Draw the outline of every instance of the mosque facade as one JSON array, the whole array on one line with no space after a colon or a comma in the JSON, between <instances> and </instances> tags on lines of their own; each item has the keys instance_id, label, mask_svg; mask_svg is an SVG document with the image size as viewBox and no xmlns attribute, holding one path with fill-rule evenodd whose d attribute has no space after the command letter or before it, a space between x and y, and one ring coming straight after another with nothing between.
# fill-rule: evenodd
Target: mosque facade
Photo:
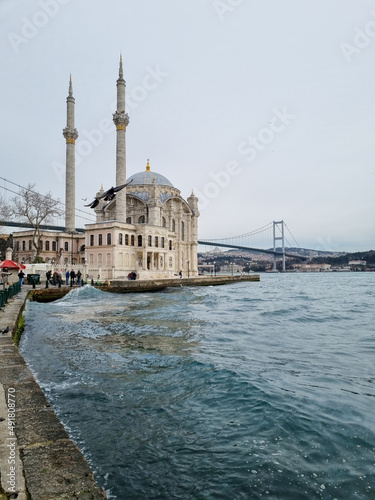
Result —
<instances>
[{"instance_id":1,"label":"mosque facade","mask_svg":"<svg viewBox=\"0 0 375 500\"><path fill-rule=\"evenodd\" d=\"M117 108L112 117L116 128L116 185L112 190L104 191L103 187L97 192L94 200L90 205L94 211L96 219L95 223L86 224L84 234L76 233L75 222L75 142L78 136L75 126L75 105L71 78L69 85L69 94L67 98L67 125L62 132L66 141L66 192L65 231L58 233L45 232L41 240L41 249L40 256L46 261L68 268L73 264L81 264L84 275L110 280L127 278L130 273L135 273L138 279L170 278L181 274L185 277L198 275L197 251L198 247L198 199L193 193L184 201L180 191L164 176L152 170L148 160L144 171L127 176L126 159L126 129L130 120L125 110L125 93L126 85L123 75L122 57L120 58L119 75L117 82ZM18 235L14 233L15 248L24 249L29 245L31 231L24 231ZM19 252L19 260L27 261L27 252ZM59 240L64 246L59 246Z\"/></svg>"}]
</instances>

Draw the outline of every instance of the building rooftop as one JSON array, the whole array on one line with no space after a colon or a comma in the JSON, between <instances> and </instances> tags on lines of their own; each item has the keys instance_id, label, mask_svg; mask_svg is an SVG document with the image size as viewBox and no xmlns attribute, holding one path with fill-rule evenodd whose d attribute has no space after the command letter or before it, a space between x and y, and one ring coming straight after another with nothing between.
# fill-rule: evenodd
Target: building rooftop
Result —
<instances>
[{"instance_id":1,"label":"building rooftop","mask_svg":"<svg viewBox=\"0 0 375 500\"><path fill-rule=\"evenodd\" d=\"M170 181L164 176L158 173L151 171L149 163L149 159L147 162L146 170L135 174L130 176L126 181L127 183L132 180L130 186L143 185L151 185L155 179L156 184L161 186L165 186L174 187Z\"/></svg>"}]
</instances>

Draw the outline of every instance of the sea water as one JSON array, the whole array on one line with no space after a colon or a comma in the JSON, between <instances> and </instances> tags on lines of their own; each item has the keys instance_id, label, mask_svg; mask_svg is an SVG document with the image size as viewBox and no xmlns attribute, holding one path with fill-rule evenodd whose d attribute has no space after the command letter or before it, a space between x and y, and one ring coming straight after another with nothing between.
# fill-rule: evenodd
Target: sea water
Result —
<instances>
[{"instance_id":1,"label":"sea water","mask_svg":"<svg viewBox=\"0 0 375 500\"><path fill-rule=\"evenodd\" d=\"M375 499L375 332L374 323L375 273L319 273L314 274L261 274L261 281L213 287L178 287L155 293L129 294L107 294L89 286L74 290L60 300L49 304L29 303L26 310L26 326L20 349L68 432L84 453L95 474L98 484L106 490L110 499L299 499Z\"/></svg>"}]
</instances>

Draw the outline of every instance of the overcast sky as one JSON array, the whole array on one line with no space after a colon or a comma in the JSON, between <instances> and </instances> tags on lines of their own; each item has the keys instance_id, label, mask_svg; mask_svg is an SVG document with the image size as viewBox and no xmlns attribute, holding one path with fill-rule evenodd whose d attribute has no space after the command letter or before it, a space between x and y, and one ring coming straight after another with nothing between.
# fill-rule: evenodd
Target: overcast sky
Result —
<instances>
[{"instance_id":1,"label":"overcast sky","mask_svg":"<svg viewBox=\"0 0 375 500\"><path fill-rule=\"evenodd\" d=\"M366 250L375 248L375 0L122 0L0 0L1 176L23 185L34 182L38 191L64 200L65 141L61 133L66 124L66 102L70 72L72 76L79 136L76 144L76 207L83 209L83 198L92 199L102 183L105 189L115 184L115 127L111 120L115 106L119 56L123 55L130 123L127 129L127 176L143 170L149 157L151 169L167 177L186 199L193 189L200 201L199 239L226 237L248 232L275 220L284 219L301 247L329 250ZM0 185L12 187L1 180Z\"/></svg>"}]
</instances>

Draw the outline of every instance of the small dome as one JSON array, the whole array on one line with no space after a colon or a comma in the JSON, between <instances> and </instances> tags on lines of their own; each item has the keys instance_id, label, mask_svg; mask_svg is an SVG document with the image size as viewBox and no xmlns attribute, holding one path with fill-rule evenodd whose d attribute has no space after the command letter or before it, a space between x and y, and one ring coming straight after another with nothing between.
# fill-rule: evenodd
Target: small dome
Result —
<instances>
[{"instance_id":1,"label":"small dome","mask_svg":"<svg viewBox=\"0 0 375 500\"><path fill-rule=\"evenodd\" d=\"M147 163L146 170L142 172L137 173L128 177L126 181L127 183L132 180L130 186L141 185L150 185L153 183L154 177L157 184L162 186L166 186L173 187L172 183L164 176L158 173L150 171L150 166L148 160Z\"/></svg>"}]
</instances>

